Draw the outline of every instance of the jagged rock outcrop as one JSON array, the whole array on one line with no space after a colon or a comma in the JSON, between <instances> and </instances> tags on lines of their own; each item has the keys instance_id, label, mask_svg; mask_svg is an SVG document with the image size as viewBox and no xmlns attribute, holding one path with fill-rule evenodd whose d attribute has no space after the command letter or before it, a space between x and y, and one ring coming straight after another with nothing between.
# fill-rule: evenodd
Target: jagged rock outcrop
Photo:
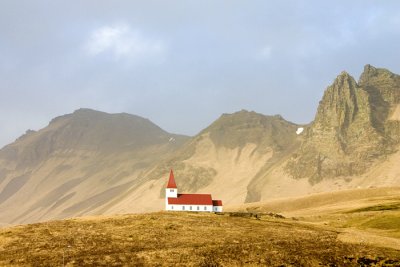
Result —
<instances>
[{"instance_id":1,"label":"jagged rock outcrop","mask_svg":"<svg viewBox=\"0 0 400 267\"><path fill-rule=\"evenodd\" d=\"M386 69L376 68L370 65L366 65L362 74L359 80L359 85L368 92L372 111L371 114L372 122L375 128L388 138L388 143L398 143L400 140L400 76L393 73Z\"/></svg>"},{"instance_id":2,"label":"jagged rock outcrop","mask_svg":"<svg viewBox=\"0 0 400 267\"><path fill-rule=\"evenodd\" d=\"M323 179L343 176L347 177L364 173L372 163L388 154L392 153L396 148L396 140L398 140L398 121L390 123L389 116L394 113L399 102L400 82L399 76L384 69L377 69L367 64L358 84L348 73L343 72L337 77L332 85L327 88L321 101L314 121L304 134L304 141L299 151L295 153L287 165L287 169L294 178L309 178L311 183L317 183Z\"/></svg>"}]
</instances>

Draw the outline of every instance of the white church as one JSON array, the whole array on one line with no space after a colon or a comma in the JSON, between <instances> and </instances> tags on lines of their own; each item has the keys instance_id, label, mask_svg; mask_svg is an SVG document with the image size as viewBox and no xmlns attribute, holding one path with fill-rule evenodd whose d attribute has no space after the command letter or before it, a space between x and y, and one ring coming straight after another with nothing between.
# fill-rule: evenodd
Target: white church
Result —
<instances>
[{"instance_id":1,"label":"white church","mask_svg":"<svg viewBox=\"0 0 400 267\"><path fill-rule=\"evenodd\" d=\"M209 212L222 212L223 206L221 200L212 200L211 194L178 194L178 191L174 177L173 171L171 169L169 180L166 189L166 211L186 211Z\"/></svg>"}]
</instances>

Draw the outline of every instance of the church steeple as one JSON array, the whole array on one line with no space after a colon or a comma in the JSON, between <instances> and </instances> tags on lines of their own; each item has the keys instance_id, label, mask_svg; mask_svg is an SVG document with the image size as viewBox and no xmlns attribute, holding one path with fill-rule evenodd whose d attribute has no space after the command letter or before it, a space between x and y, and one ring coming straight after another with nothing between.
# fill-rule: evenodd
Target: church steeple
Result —
<instances>
[{"instance_id":1,"label":"church steeple","mask_svg":"<svg viewBox=\"0 0 400 267\"><path fill-rule=\"evenodd\" d=\"M178 196L178 191L174 177L173 170L171 169L168 183L166 189L166 208L168 205L168 198L177 198Z\"/></svg>"},{"instance_id":2,"label":"church steeple","mask_svg":"<svg viewBox=\"0 0 400 267\"><path fill-rule=\"evenodd\" d=\"M169 189L177 189L176 183L174 177L173 171L171 168L170 173L169 180L166 188Z\"/></svg>"}]
</instances>

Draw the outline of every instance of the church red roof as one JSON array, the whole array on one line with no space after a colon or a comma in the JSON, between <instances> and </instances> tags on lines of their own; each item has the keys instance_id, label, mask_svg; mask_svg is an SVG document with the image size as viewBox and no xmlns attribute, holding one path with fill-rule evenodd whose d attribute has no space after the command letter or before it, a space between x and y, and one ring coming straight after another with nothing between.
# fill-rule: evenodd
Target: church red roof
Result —
<instances>
[{"instance_id":1,"label":"church red roof","mask_svg":"<svg viewBox=\"0 0 400 267\"><path fill-rule=\"evenodd\" d=\"M214 200L212 201L213 205L214 206L224 206L222 204L222 200Z\"/></svg>"},{"instance_id":2,"label":"church red roof","mask_svg":"<svg viewBox=\"0 0 400 267\"><path fill-rule=\"evenodd\" d=\"M171 168L169 180L167 186L167 188L172 188L176 189L177 188L176 183L174 177L173 171Z\"/></svg>"},{"instance_id":3,"label":"church red roof","mask_svg":"<svg viewBox=\"0 0 400 267\"><path fill-rule=\"evenodd\" d=\"M213 201L211 195L212 194L178 194L178 198L168 198L168 204L187 205L213 205Z\"/></svg>"}]
</instances>

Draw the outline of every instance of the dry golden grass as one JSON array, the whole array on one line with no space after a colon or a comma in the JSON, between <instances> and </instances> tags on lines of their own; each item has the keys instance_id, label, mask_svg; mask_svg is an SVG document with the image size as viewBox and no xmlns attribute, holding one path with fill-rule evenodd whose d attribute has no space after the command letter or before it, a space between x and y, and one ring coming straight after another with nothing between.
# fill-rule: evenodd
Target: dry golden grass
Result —
<instances>
[{"instance_id":1,"label":"dry golden grass","mask_svg":"<svg viewBox=\"0 0 400 267\"><path fill-rule=\"evenodd\" d=\"M233 207L226 207L225 210L236 211L261 212L271 211L278 212L287 217L293 217L302 222L321 227L332 229L340 233L338 239L352 243L363 243L376 246L396 249L400 251L400 189L397 187L389 188L378 188L346 190L337 192L323 193L297 198L284 199L262 203L252 203L240 206Z\"/></svg>"},{"instance_id":2,"label":"dry golden grass","mask_svg":"<svg viewBox=\"0 0 400 267\"><path fill-rule=\"evenodd\" d=\"M398 250L378 248L366 245L345 243L338 240L338 232L307 224L290 219L276 218L264 215L259 218L212 214L162 212L147 214L65 220L0 229L0 265L13 266L60 266L63 262L63 253L65 265L70 266L228 266L248 265L285 266L359 266L365 264L400 264L400 254Z\"/></svg>"}]
</instances>

